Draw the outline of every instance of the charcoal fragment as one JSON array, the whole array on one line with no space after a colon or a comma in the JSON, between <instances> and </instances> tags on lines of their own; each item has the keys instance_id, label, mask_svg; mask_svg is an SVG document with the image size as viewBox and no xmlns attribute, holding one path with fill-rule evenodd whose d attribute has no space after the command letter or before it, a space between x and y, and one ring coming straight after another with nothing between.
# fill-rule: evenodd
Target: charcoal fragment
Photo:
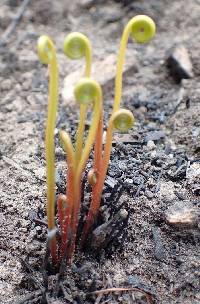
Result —
<instances>
[{"instance_id":1,"label":"charcoal fragment","mask_svg":"<svg viewBox=\"0 0 200 304\"><path fill-rule=\"evenodd\" d=\"M121 230L121 224L122 224L126 221L128 217L128 213L125 209L121 209L112 219L98 227L94 230L92 234L91 247L96 249L101 248L105 248L109 242L119 234Z\"/></svg>"},{"instance_id":2,"label":"charcoal fragment","mask_svg":"<svg viewBox=\"0 0 200 304\"><path fill-rule=\"evenodd\" d=\"M163 245L161 236L160 231L161 230L157 227L153 227L152 230L153 238L155 245L154 250L155 258L160 261L164 261L166 259L166 255L164 246Z\"/></svg>"}]
</instances>

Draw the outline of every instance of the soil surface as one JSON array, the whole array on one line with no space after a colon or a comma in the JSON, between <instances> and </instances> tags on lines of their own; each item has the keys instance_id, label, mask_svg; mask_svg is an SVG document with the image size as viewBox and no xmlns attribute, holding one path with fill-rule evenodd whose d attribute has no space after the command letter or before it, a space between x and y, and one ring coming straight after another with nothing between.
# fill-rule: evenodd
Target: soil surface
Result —
<instances>
[{"instance_id":1,"label":"soil surface","mask_svg":"<svg viewBox=\"0 0 200 304\"><path fill-rule=\"evenodd\" d=\"M86 303L170 303L195 304L200 303L200 145L200 1L196 0L187 1L183 0L166 1L162 0L121 1L89 0L76 1L62 0L56 1L44 0L30 1L21 19L5 40L5 33L22 5L22 1L1 0L0 9L0 194L0 303ZM78 118L78 109L73 100L64 98L63 87L64 80L70 82L71 76L82 71L82 62L72 62L63 55L62 48L63 39L70 31L80 31L89 36L93 46L94 76L100 80L103 87L105 100L105 127L112 108L114 74L112 65L118 51L120 37L124 26L129 19L138 14L146 14L153 18L157 26L157 33L155 39L147 45L138 45L130 41L127 54L128 58L123 81L123 96L122 105L133 112L136 120L135 127L127 134L121 135L115 132L111 159L103 194L101 208L97 226L112 220L119 210L125 209L128 213L128 221L112 232L103 248L97 248L89 243L83 253L77 248L72 267L67 268L58 288L58 275L52 271L44 272L44 260L46 249L46 221L45 208L46 198L44 142L44 132L47 104L48 78L47 67L40 64L36 52L36 40L42 34L49 34L57 46L60 71L60 95L56 134L56 143L57 193L64 193L66 171L65 154L58 142L58 129L67 129L74 139ZM188 51L193 67L193 77L177 83L166 64L166 56L175 45L184 45ZM100 289L119 288L134 288L128 291L90 294ZM88 207L90 189L86 184L82 216ZM68 85L68 91L74 89Z\"/></svg>"}]
</instances>

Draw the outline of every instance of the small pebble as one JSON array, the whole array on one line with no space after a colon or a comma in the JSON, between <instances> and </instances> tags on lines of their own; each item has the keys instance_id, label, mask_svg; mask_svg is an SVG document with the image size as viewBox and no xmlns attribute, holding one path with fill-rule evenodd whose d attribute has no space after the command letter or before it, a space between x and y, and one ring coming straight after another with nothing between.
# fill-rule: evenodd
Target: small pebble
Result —
<instances>
[{"instance_id":1,"label":"small pebble","mask_svg":"<svg viewBox=\"0 0 200 304\"><path fill-rule=\"evenodd\" d=\"M124 172L126 172L127 168L127 165L123 162L119 162L119 169L123 171Z\"/></svg>"},{"instance_id":2,"label":"small pebble","mask_svg":"<svg viewBox=\"0 0 200 304\"><path fill-rule=\"evenodd\" d=\"M157 152L155 150L151 152L151 158L155 158L157 154Z\"/></svg>"},{"instance_id":3,"label":"small pebble","mask_svg":"<svg viewBox=\"0 0 200 304\"><path fill-rule=\"evenodd\" d=\"M145 193L146 197L150 199L152 199L154 197L154 193L148 190L146 190Z\"/></svg>"},{"instance_id":4,"label":"small pebble","mask_svg":"<svg viewBox=\"0 0 200 304\"><path fill-rule=\"evenodd\" d=\"M192 228L197 227L200 222L200 210L196 207L189 201L181 201L177 202L171 207L166 211L166 219L167 223L173 226L183 228Z\"/></svg>"},{"instance_id":5,"label":"small pebble","mask_svg":"<svg viewBox=\"0 0 200 304\"><path fill-rule=\"evenodd\" d=\"M5 79L1 84L1 89L4 91L9 91L11 88L12 87L12 83L10 79Z\"/></svg>"},{"instance_id":6,"label":"small pebble","mask_svg":"<svg viewBox=\"0 0 200 304\"><path fill-rule=\"evenodd\" d=\"M147 143L147 148L150 150L152 150L156 148L156 146L154 142L155 141L149 140Z\"/></svg>"},{"instance_id":7,"label":"small pebble","mask_svg":"<svg viewBox=\"0 0 200 304\"><path fill-rule=\"evenodd\" d=\"M164 139L165 138L165 134L164 131L160 130L158 131L151 131L146 134L148 135L146 135L144 140L148 143L148 141L159 141Z\"/></svg>"},{"instance_id":8,"label":"small pebble","mask_svg":"<svg viewBox=\"0 0 200 304\"><path fill-rule=\"evenodd\" d=\"M125 179L124 183L129 184L133 184L133 179L128 178L126 179Z\"/></svg>"},{"instance_id":9,"label":"small pebble","mask_svg":"<svg viewBox=\"0 0 200 304\"><path fill-rule=\"evenodd\" d=\"M200 176L200 163L194 162L194 163L187 167L186 174L186 179L191 180L189 181L193 181L196 177Z\"/></svg>"}]
</instances>

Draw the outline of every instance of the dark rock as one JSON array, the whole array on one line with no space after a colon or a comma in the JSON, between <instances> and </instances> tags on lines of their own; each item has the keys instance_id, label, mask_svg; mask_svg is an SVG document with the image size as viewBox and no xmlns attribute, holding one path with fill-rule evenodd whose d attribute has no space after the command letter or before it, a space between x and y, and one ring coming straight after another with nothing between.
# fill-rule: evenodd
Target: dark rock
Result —
<instances>
[{"instance_id":1,"label":"dark rock","mask_svg":"<svg viewBox=\"0 0 200 304\"><path fill-rule=\"evenodd\" d=\"M162 240L160 233L160 229L157 227L153 227L152 230L153 237L155 245L154 250L155 258L160 261L161 261L165 260L166 256L165 250L163 245Z\"/></svg>"},{"instance_id":2,"label":"dark rock","mask_svg":"<svg viewBox=\"0 0 200 304\"><path fill-rule=\"evenodd\" d=\"M177 82L179 82L183 79L188 79L193 77L193 73L192 69L193 69L192 65L187 49L183 46L179 45L181 46L176 46L175 48L171 49L170 54L167 59L166 62L169 68L172 75Z\"/></svg>"}]
</instances>

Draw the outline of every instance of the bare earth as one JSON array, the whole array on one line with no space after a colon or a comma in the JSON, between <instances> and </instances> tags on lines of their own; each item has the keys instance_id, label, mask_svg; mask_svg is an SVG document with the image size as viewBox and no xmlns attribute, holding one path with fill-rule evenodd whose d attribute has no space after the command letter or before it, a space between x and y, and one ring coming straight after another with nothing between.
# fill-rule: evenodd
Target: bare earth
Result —
<instances>
[{"instance_id":1,"label":"bare earth","mask_svg":"<svg viewBox=\"0 0 200 304\"><path fill-rule=\"evenodd\" d=\"M171 303L192 304L200 303L200 162L200 0L185 0L103 1L38 0L30 2L14 32L8 38L7 45L0 47L0 258L0 303L58 303L147 303L144 296L137 292L110 293L106 295L88 296L89 292L111 287L135 287L152 294L155 303L167 304ZM44 287L42 269L46 246L46 228L34 219L46 221L45 208L45 178L44 131L47 103L47 68L39 63L36 52L36 41L40 34L49 34L57 45L60 67L60 94L57 130L66 128L74 137L79 111L72 98L73 81L82 70L82 62L70 62L62 52L62 44L65 36L72 31L81 31L90 38L93 46L94 77L100 81L103 87L105 100L105 126L110 113L113 100L113 84L115 72L115 60L123 27L129 19L138 14L150 15L156 21L157 31L155 39L147 45L137 45L130 41L127 53L127 61L123 82L124 86L122 105L133 111L136 121L135 127L126 135L115 134L111 162L105 187L99 221L100 225L113 217L120 208L125 208L129 214L128 224L122 228L121 234L110 240L106 248L91 249L89 243L85 252L77 250L72 267L67 269L62 284L64 291L60 291L56 299L54 294L56 277L55 273L48 273L48 288L42 300L41 291ZM193 78L176 83L165 64L167 53L176 44L183 44L188 51L193 65ZM15 16L22 1L0 0L0 39ZM56 130L57 184L57 193L64 192L66 171L65 155L59 144ZM85 213L89 196L89 188L86 186L85 195ZM69 90L63 93L64 78Z\"/></svg>"}]
</instances>

